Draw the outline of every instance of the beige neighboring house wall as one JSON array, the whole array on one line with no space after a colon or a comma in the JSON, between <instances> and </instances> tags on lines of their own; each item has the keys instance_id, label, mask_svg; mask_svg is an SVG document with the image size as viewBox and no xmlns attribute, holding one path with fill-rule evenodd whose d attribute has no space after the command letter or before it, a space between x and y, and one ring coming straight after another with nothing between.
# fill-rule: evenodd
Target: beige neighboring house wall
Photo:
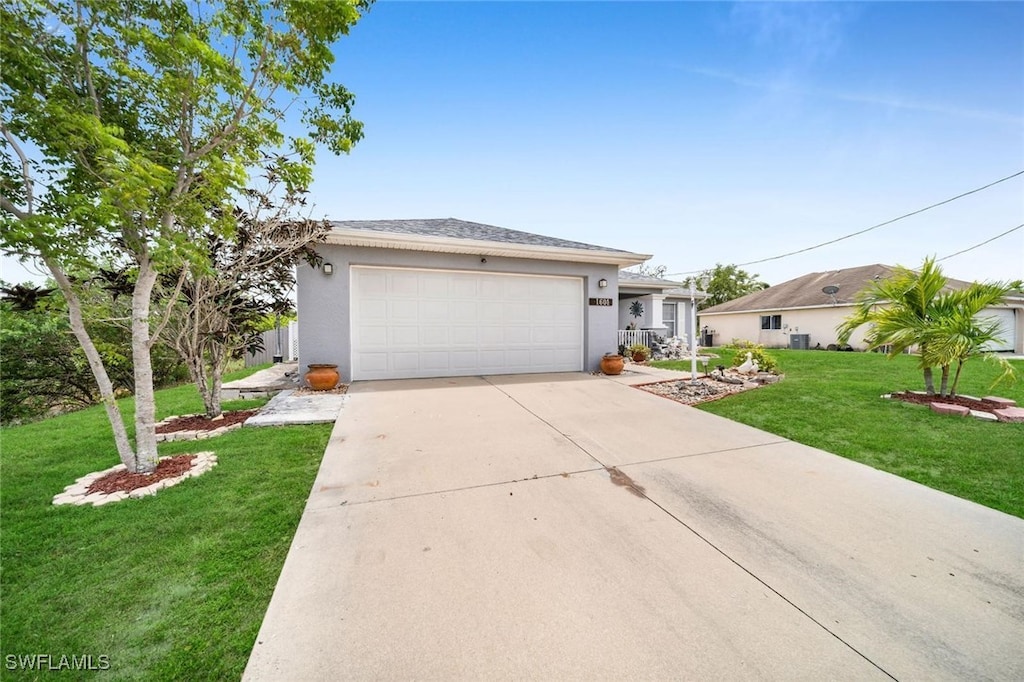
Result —
<instances>
[{"instance_id":1,"label":"beige neighboring house wall","mask_svg":"<svg viewBox=\"0 0 1024 682\"><path fill-rule=\"evenodd\" d=\"M699 313L699 325L714 331L714 345L726 345L734 339L751 341L772 348L790 348L792 334L805 334L809 336L808 348L825 347L837 343L836 327L853 312L855 295L872 280L891 276L893 267L875 264L866 266L806 275L713 307ZM983 315L999 318L1008 341L994 349L1024 355L1024 296L1019 294L1008 297L1007 305L987 309ZM865 325L855 331L848 344L862 351L868 346L863 339L870 329ZM780 316L777 329L762 329L762 316ZM967 282L950 279L949 286L956 288L967 286ZM824 287L833 287L837 290L830 295L823 292Z\"/></svg>"},{"instance_id":2,"label":"beige neighboring house wall","mask_svg":"<svg viewBox=\"0 0 1024 682\"><path fill-rule=\"evenodd\" d=\"M779 309L760 311L708 314L700 313L700 327L707 326L714 332L714 340L717 345L727 344L734 339L751 341L770 348L790 347L790 334L809 334L809 347L814 348L818 343L823 348L838 342L835 329L854 309L850 306L830 306L825 308ZM781 316L782 329L761 330L761 316ZM855 332L849 343L855 348L865 348L864 336L869 329L865 326Z\"/></svg>"}]
</instances>

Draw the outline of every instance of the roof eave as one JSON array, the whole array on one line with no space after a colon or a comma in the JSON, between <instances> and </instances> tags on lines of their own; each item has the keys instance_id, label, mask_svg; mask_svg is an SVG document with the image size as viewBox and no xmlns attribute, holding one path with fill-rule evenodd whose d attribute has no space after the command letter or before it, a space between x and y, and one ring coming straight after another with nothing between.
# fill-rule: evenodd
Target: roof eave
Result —
<instances>
[{"instance_id":1,"label":"roof eave","mask_svg":"<svg viewBox=\"0 0 1024 682\"><path fill-rule=\"evenodd\" d=\"M820 305L755 308L721 311L700 311L700 314L713 315L760 313L775 313L798 310L808 310L838 308L848 308L853 307L857 304L850 302L843 302L834 304L830 303Z\"/></svg>"},{"instance_id":2,"label":"roof eave","mask_svg":"<svg viewBox=\"0 0 1024 682\"><path fill-rule=\"evenodd\" d=\"M803 306L768 307L760 308L746 308L733 310L717 311L705 310L700 314L715 315L755 313L780 312L799 310L807 310L837 308L848 308L856 306L856 302L850 301ZM1003 303L992 307L1001 308L1018 308L1024 301L1024 297L1013 295L1008 295ZM884 301L879 303L884 306Z\"/></svg>"},{"instance_id":3,"label":"roof eave","mask_svg":"<svg viewBox=\"0 0 1024 682\"><path fill-rule=\"evenodd\" d=\"M635 292L656 290L664 292L679 288L677 284L672 284L664 285L656 283L640 283L628 281L624 281L619 279L619 290L625 292ZM675 295L684 295L682 294L672 294Z\"/></svg>"},{"instance_id":4,"label":"roof eave","mask_svg":"<svg viewBox=\"0 0 1024 682\"><path fill-rule=\"evenodd\" d=\"M369 232L365 230L350 230L334 228L327 236L325 242L332 245L365 247L485 256L595 263L623 267L640 264L650 259L651 255L619 251L583 249L452 238L382 232Z\"/></svg>"}]
</instances>

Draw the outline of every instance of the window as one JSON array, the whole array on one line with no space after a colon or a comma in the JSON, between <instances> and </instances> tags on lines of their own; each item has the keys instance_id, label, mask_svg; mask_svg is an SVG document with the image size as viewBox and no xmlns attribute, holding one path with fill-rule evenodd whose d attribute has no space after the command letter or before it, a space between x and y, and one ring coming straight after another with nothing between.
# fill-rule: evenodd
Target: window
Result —
<instances>
[{"instance_id":1,"label":"window","mask_svg":"<svg viewBox=\"0 0 1024 682\"><path fill-rule=\"evenodd\" d=\"M761 323L761 330L782 330L782 315L763 315L760 317Z\"/></svg>"},{"instance_id":2,"label":"window","mask_svg":"<svg viewBox=\"0 0 1024 682\"><path fill-rule=\"evenodd\" d=\"M667 337L673 337L677 335L676 318L677 305L674 303L663 303L662 320L664 325L667 329Z\"/></svg>"}]
</instances>

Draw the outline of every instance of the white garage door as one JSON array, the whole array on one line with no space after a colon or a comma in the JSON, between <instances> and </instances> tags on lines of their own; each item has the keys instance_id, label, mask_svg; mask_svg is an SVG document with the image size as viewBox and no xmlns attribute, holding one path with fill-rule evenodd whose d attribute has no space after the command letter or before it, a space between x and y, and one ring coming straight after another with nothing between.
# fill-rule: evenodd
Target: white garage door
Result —
<instances>
[{"instance_id":1,"label":"white garage door","mask_svg":"<svg viewBox=\"0 0 1024 682\"><path fill-rule=\"evenodd\" d=\"M986 345L985 350L992 351L1014 351L1016 343L1016 335L1015 314L1013 309L985 309L978 317L986 321L993 320L1000 322L1000 327L997 334L1002 340L999 342Z\"/></svg>"},{"instance_id":2,"label":"white garage door","mask_svg":"<svg viewBox=\"0 0 1024 682\"><path fill-rule=\"evenodd\" d=\"M583 291L581 278L536 276L354 266L351 270L352 361L354 380L571 371L582 371L583 356Z\"/></svg>"}]
</instances>

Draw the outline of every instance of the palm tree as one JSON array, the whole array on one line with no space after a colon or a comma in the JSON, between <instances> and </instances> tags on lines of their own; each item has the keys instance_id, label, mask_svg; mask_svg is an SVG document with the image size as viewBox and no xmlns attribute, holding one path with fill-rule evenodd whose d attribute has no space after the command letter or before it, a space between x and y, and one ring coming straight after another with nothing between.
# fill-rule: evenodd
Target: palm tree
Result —
<instances>
[{"instance_id":1,"label":"palm tree","mask_svg":"<svg viewBox=\"0 0 1024 682\"><path fill-rule=\"evenodd\" d=\"M963 365L969 358L981 356L999 363L1004 371L999 380L1014 375L1013 367L1004 359L984 352L986 344L1000 339L999 321L981 316L984 310L1003 302L1007 294L1021 287L1019 282L995 282L991 283L976 283L965 289L948 292L939 297L936 304L938 314L930 331L927 346L929 361L942 368L940 395L946 395L951 365L956 362L956 371L947 395L956 396Z\"/></svg>"},{"instance_id":2,"label":"palm tree","mask_svg":"<svg viewBox=\"0 0 1024 682\"><path fill-rule=\"evenodd\" d=\"M920 362L927 394L935 394L932 369L935 365L932 356L926 353L932 321L937 314L936 301L948 282L933 258L927 258L919 272L898 265L891 277L873 282L857 295L855 312L837 327L839 344L847 344L854 331L865 324L871 324L872 328L865 338L869 351L884 346L889 346L888 357L894 357L916 346L920 352Z\"/></svg>"},{"instance_id":3,"label":"palm tree","mask_svg":"<svg viewBox=\"0 0 1024 682\"><path fill-rule=\"evenodd\" d=\"M984 354L985 345L998 338L998 322L979 317L983 310L1002 303L1008 294L1021 288L1022 282L1002 282L974 283L960 290L946 290L947 279L933 258L927 258L918 272L898 266L892 277L874 282L857 295L855 312L837 328L840 343L847 343L853 332L865 323L873 326L865 338L870 350L888 345L891 358L913 347L917 348L927 394L935 394L932 368L940 366L942 373L939 395L956 395L963 366L968 359ZM1002 378L1013 374L1013 369L1006 361L994 356L987 356L1002 364L1004 371ZM955 362L956 368L953 384L949 386L950 370Z\"/></svg>"}]
</instances>

